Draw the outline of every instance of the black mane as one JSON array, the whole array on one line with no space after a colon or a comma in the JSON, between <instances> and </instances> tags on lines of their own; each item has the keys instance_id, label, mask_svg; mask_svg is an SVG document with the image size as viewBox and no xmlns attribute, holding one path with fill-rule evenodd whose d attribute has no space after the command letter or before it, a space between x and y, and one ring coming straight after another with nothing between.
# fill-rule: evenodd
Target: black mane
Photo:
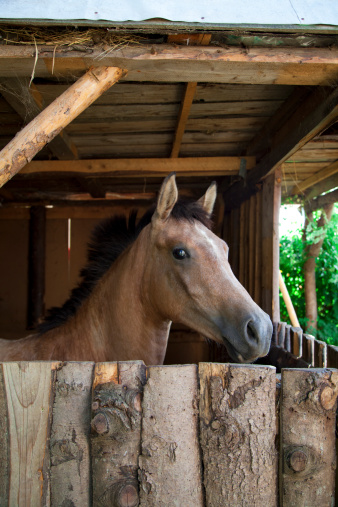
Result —
<instances>
[{"instance_id":1,"label":"black mane","mask_svg":"<svg viewBox=\"0 0 338 507\"><path fill-rule=\"evenodd\" d=\"M136 211L131 212L128 219L124 216L120 216L109 218L101 222L94 230L88 245L87 264L80 272L82 280L78 286L72 290L70 297L61 307L54 307L49 310L45 319L38 327L38 332L42 334L65 323L70 317L74 315L83 302L91 293L98 282L111 266L117 258L128 246L134 242L143 228L150 223L153 214L155 210L155 205L149 210L148 210L136 226ZM170 216L177 220L199 221L207 227L211 229L211 221L202 207L196 202L187 202L180 199L175 205Z\"/></svg>"}]
</instances>

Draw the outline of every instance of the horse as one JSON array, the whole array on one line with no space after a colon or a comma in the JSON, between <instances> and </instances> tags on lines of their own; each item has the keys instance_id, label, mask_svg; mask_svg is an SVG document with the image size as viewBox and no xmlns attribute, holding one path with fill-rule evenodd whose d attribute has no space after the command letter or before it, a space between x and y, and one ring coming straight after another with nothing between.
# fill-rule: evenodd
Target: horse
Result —
<instances>
[{"instance_id":1,"label":"horse","mask_svg":"<svg viewBox=\"0 0 338 507\"><path fill-rule=\"evenodd\" d=\"M0 361L36 360L87 361L95 362L141 360L148 365L163 365L171 323L180 323L225 346L234 362L251 362L268 353L272 332L272 325L269 317L252 299L233 274L228 261L228 245L211 231L211 218L217 193L215 181L198 201L184 202L179 198L174 172L163 181L155 206L136 227L136 216L120 221L108 220L95 231L88 253L88 265L81 271L82 281L61 308L53 308L34 334L18 340L0 340Z\"/></svg>"}]
</instances>

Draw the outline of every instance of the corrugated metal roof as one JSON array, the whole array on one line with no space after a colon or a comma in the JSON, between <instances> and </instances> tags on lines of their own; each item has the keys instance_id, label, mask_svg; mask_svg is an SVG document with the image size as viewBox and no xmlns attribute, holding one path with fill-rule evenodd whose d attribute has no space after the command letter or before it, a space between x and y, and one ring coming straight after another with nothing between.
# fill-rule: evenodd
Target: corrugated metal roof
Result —
<instances>
[{"instance_id":1,"label":"corrugated metal roof","mask_svg":"<svg viewBox=\"0 0 338 507\"><path fill-rule=\"evenodd\" d=\"M338 25L338 0L271 0L267 2L263 0L214 0L210 2L199 0L187 0L183 2L175 0L168 0L164 3L151 2L144 0L126 0L117 2L93 0L78 0L54 2L21 0L0 0L0 18L11 20L71 20L86 20L90 22L107 21L120 23L133 21L137 22L158 19L179 22L224 25L297 25L301 28L308 29L310 25Z\"/></svg>"}]
</instances>

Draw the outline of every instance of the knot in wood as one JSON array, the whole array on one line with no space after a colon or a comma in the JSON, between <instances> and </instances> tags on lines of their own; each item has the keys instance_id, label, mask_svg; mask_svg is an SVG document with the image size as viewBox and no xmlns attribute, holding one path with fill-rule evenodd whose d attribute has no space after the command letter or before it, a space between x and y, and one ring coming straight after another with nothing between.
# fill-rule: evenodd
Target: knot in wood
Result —
<instances>
[{"instance_id":1,"label":"knot in wood","mask_svg":"<svg viewBox=\"0 0 338 507\"><path fill-rule=\"evenodd\" d=\"M308 461L308 457L306 453L302 450L294 450L289 456L289 465L291 469L295 472L299 472L304 471L307 465Z\"/></svg>"},{"instance_id":2,"label":"knot in wood","mask_svg":"<svg viewBox=\"0 0 338 507\"><path fill-rule=\"evenodd\" d=\"M335 405L337 397L337 394L334 389L326 384L325 384L322 390L321 391L319 399L320 401L321 406L326 410L332 410Z\"/></svg>"},{"instance_id":3,"label":"knot in wood","mask_svg":"<svg viewBox=\"0 0 338 507\"><path fill-rule=\"evenodd\" d=\"M120 491L118 496L116 505L118 505L118 507L135 507L140 504L139 503L139 497L137 489L133 484L128 484L124 486L123 486Z\"/></svg>"},{"instance_id":4,"label":"knot in wood","mask_svg":"<svg viewBox=\"0 0 338 507\"><path fill-rule=\"evenodd\" d=\"M109 432L109 422L107 416L102 412L100 412L96 414L91 423L91 425L94 431L101 435Z\"/></svg>"}]
</instances>

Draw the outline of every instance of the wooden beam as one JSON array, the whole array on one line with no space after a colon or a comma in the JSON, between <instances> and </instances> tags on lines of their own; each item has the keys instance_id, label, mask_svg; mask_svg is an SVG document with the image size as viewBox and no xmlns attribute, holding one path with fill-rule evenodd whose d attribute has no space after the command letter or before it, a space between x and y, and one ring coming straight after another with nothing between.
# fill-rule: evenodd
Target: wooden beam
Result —
<instances>
[{"instance_id":1,"label":"wooden beam","mask_svg":"<svg viewBox=\"0 0 338 507\"><path fill-rule=\"evenodd\" d=\"M311 187L305 191L305 195L306 199L312 199L320 195L325 192L329 191L334 188L338 187L338 173L335 173L334 175L322 181Z\"/></svg>"},{"instance_id":2,"label":"wooden beam","mask_svg":"<svg viewBox=\"0 0 338 507\"><path fill-rule=\"evenodd\" d=\"M43 97L33 83L29 86L29 79L10 78L0 80L0 92L8 104L13 108L26 124L33 120L44 108L44 102ZM78 158L77 150L74 144L65 132L61 132L47 145L52 155L62 160L70 160Z\"/></svg>"},{"instance_id":3,"label":"wooden beam","mask_svg":"<svg viewBox=\"0 0 338 507\"><path fill-rule=\"evenodd\" d=\"M133 159L108 159L63 161L33 161L28 164L21 170L20 174L24 175L28 175L56 173L82 173L89 176L97 176L101 175L113 177L138 177L165 176L174 170L180 176L221 176L234 175L238 174L242 158L246 160L247 168L250 171L255 165L255 157L189 157L185 158L167 159L167 158Z\"/></svg>"},{"instance_id":4,"label":"wooden beam","mask_svg":"<svg viewBox=\"0 0 338 507\"><path fill-rule=\"evenodd\" d=\"M305 210L306 214L324 207L326 205L338 202L338 189L335 190L324 195L320 196L316 199L312 199L306 202L305 206Z\"/></svg>"},{"instance_id":5,"label":"wooden beam","mask_svg":"<svg viewBox=\"0 0 338 507\"><path fill-rule=\"evenodd\" d=\"M305 180L298 183L294 186L291 192L293 196L294 195L301 194L307 189L320 182L332 176L338 172L338 161L336 161L331 164L313 175Z\"/></svg>"},{"instance_id":6,"label":"wooden beam","mask_svg":"<svg viewBox=\"0 0 338 507\"><path fill-rule=\"evenodd\" d=\"M171 153L171 158L175 158L178 157L186 125L189 115L191 107L195 94L197 86L197 82L191 82L187 83L183 100L181 104L180 111L178 117L178 122L176 128L175 134L174 141Z\"/></svg>"},{"instance_id":7,"label":"wooden beam","mask_svg":"<svg viewBox=\"0 0 338 507\"><path fill-rule=\"evenodd\" d=\"M264 178L270 174L286 160L322 131L337 120L338 116L338 88L320 87L302 101L301 101L297 109L286 120L283 124L279 125L269 138L268 145L265 150L265 154L260 160L254 169L248 174L246 179L235 183L232 187L227 190L224 195L227 209L237 206L257 190L256 185Z\"/></svg>"},{"instance_id":8,"label":"wooden beam","mask_svg":"<svg viewBox=\"0 0 338 507\"><path fill-rule=\"evenodd\" d=\"M38 60L34 69L35 77L50 78L53 71L53 77L73 77L83 73L83 71L93 65L120 66L129 70L125 79L131 81L176 82L197 82L202 80L208 82L231 83L299 85L323 85L336 82L338 75L338 48L265 48L214 47L155 45L140 45L112 48L105 52L100 48L90 48L87 53L72 50L65 53L62 47L56 49L51 46L40 46ZM0 77L19 77L31 75L35 56L35 46L16 46L2 45L0 49Z\"/></svg>"},{"instance_id":9,"label":"wooden beam","mask_svg":"<svg viewBox=\"0 0 338 507\"><path fill-rule=\"evenodd\" d=\"M122 77L126 72L117 67L100 67L89 71L70 87L31 122L0 152L0 187L14 175L22 169L36 154L40 150L49 142L57 136L63 128L67 125L101 95L105 91Z\"/></svg>"}]
</instances>

